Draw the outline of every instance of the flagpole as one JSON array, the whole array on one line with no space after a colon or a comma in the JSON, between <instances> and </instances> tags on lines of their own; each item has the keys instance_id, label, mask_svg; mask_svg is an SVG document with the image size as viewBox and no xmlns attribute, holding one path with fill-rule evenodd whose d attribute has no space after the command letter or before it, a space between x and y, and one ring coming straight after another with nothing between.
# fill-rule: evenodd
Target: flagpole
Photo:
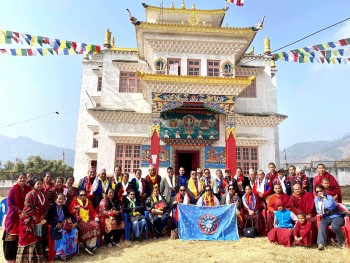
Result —
<instances>
[{"instance_id":1,"label":"flagpole","mask_svg":"<svg viewBox=\"0 0 350 263\"><path fill-rule=\"evenodd\" d=\"M226 27L228 27L227 14L228 13L227 10L227 1L225 0L225 6L226 14L225 15Z\"/></svg>"}]
</instances>

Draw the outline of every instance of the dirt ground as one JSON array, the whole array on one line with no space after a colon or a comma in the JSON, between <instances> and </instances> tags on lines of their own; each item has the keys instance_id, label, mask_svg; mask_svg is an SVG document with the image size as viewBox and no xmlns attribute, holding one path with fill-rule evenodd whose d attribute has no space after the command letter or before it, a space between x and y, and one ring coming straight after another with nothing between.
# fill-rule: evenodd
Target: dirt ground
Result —
<instances>
[{"instance_id":1,"label":"dirt ground","mask_svg":"<svg viewBox=\"0 0 350 263\"><path fill-rule=\"evenodd\" d=\"M310 248L295 247L287 248L273 244L270 244L267 238L261 238L251 239L243 238L238 241L227 242L215 241L190 241L172 240L167 238L163 238L158 240L151 240L139 242L123 242L120 248L114 247L112 248L102 247L95 251L95 256L88 255L85 251L81 251L80 255L73 258L68 262L90 262L113 263L117 262L126 263L131 262L135 263L139 262L146 263L175 262L190 263L203 262L209 263L242 262L280 262L317 263L322 262L343 263L350 262L350 248L340 249L333 246L328 246L325 251L319 252L316 247ZM0 262L5 262L1 245L0 254ZM2 237L2 229L0 233Z\"/></svg>"}]
</instances>

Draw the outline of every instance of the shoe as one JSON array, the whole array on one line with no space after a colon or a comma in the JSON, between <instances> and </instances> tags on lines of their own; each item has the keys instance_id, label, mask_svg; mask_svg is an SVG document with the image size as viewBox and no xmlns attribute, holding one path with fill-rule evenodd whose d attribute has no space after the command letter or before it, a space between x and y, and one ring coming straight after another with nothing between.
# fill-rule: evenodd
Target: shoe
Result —
<instances>
[{"instance_id":1,"label":"shoe","mask_svg":"<svg viewBox=\"0 0 350 263\"><path fill-rule=\"evenodd\" d=\"M322 244L318 244L318 250L321 251L325 249L325 246Z\"/></svg>"},{"instance_id":2,"label":"shoe","mask_svg":"<svg viewBox=\"0 0 350 263\"><path fill-rule=\"evenodd\" d=\"M107 246L109 248L111 248L113 245L110 243L108 243Z\"/></svg>"},{"instance_id":3,"label":"shoe","mask_svg":"<svg viewBox=\"0 0 350 263\"><path fill-rule=\"evenodd\" d=\"M94 255L94 254L90 248L86 247L85 246L85 250L88 254L93 255Z\"/></svg>"},{"instance_id":4,"label":"shoe","mask_svg":"<svg viewBox=\"0 0 350 263\"><path fill-rule=\"evenodd\" d=\"M97 246L96 246L91 249L93 251L95 251L97 248Z\"/></svg>"},{"instance_id":5,"label":"shoe","mask_svg":"<svg viewBox=\"0 0 350 263\"><path fill-rule=\"evenodd\" d=\"M159 236L155 235L152 237L156 240L159 238L157 237Z\"/></svg>"},{"instance_id":6,"label":"shoe","mask_svg":"<svg viewBox=\"0 0 350 263\"><path fill-rule=\"evenodd\" d=\"M113 245L119 247L121 246L120 243L112 242Z\"/></svg>"}]
</instances>

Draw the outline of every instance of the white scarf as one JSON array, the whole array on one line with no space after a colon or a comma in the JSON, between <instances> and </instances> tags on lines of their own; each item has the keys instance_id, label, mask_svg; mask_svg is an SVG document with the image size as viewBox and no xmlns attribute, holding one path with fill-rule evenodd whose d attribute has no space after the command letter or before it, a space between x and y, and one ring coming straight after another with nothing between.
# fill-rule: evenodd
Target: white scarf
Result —
<instances>
[{"instance_id":1,"label":"white scarf","mask_svg":"<svg viewBox=\"0 0 350 263\"><path fill-rule=\"evenodd\" d=\"M124 196L127 195L127 190L129 183L127 182L126 186L123 181L122 183L123 190L123 194Z\"/></svg>"},{"instance_id":2,"label":"white scarf","mask_svg":"<svg viewBox=\"0 0 350 263\"><path fill-rule=\"evenodd\" d=\"M172 176L172 182L169 177L170 176L166 176L166 179L168 184L171 189L175 189L175 176Z\"/></svg>"},{"instance_id":3,"label":"white scarf","mask_svg":"<svg viewBox=\"0 0 350 263\"><path fill-rule=\"evenodd\" d=\"M113 177L114 179L116 185L118 182L117 178L115 174L113 174Z\"/></svg>"},{"instance_id":4,"label":"white scarf","mask_svg":"<svg viewBox=\"0 0 350 263\"><path fill-rule=\"evenodd\" d=\"M258 193L263 194L265 191L266 177L265 176L261 183L260 184L260 179L258 178L256 182L257 184L257 189Z\"/></svg>"},{"instance_id":5,"label":"white scarf","mask_svg":"<svg viewBox=\"0 0 350 263\"><path fill-rule=\"evenodd\" d=\"M235 176L233 177L237 182L238 178L238 174L235 174Z\"/></svg>"},{"instance_id":6,"label":"white scarf","mask_svg":"<svg viewBox=\"0 0 350 263\"><path fill-rule=\"evenodd\" d=\"M256 181L252 182L251 180L250 183L250 187L251 185L252 189Z\"/></svg>"},{"instance_id":7,"label":"white scarf","mask_svg":"<svg viewBox=\"0 0 350 263\"><path fill-rule=\"evenodd\" d=\"M68 190L68 188L64 187L63 189L63 193L66 197L67 196Z\"/></svg>"},{"instance_id":8,"label":"white scarf","mask_svg":"<svg viewBox=\"0 0 350 263\"><path fill-rule=\"evenodd\" d=\"M185 205L189 204L189 200L188 195L186 192L183 200L183 204L187 204Z\"/></svg>"},{"instance_id":9,"label":"white scarf","mask_svg":"<svg viewBox=\"0 0 350 263\"><path fill-rule=\"evenodd\" d=\"M229 204L230 204L230 198L231 200L230 195L228 192L226 195L226 202L224 203Z\"/></svg>"},{"instance_id":10,"label":"white scarf","mask_svg":"<svg viewBox=\"0 0 350 263\"><path fill-rule=\"evenodd\" d=\"M94 181L91 187L90 194L90 195L94 195L92 194L97 190L99 183L100 180L99 179L95 177L94 180ZM89 176L87 179L88 180L90 180Z\"/></svg>"},{"instance_id":11,"label":"white scarf","mask_svg":"<svg viewBox=\"0 0 350 263\"><path fill-rule=\"evenodd\" d=\"M135 204L136 200L137 199L130 199L129 196L127 198L130 202L132 204L131 208L137 207L136 206Z\"/></svg>"},{"instance_id":12,"label":"white scarf","mask_svg":"<svg viewBox=\"0 0 350 263\"><path fill-rule=\"evenodd\" d=\"M286 187L284 181L285 181L285 177L283 177L282 181L279 177L278 175L277 177L278 179L282 188L284 194L285 192L286 194Z\"/></svg>"},{"instance_id":13,"label":"white scarf","mask_svg":"<svg viewBox=\"0 0 350 263\"><path fill-rule=\"evenodd\" d=\"M138 179L139 178L135 178L138 182L138 190L140 194L144 193L142 191L142 178Z\"/></svg>"}]
</instances>

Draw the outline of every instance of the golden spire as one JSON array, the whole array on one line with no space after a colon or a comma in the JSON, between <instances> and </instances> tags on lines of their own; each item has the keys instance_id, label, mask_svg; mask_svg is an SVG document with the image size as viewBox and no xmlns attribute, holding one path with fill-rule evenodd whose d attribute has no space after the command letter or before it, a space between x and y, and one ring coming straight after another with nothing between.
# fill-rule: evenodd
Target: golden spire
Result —
<instances>
[{"instance_id":1,"label":"golden spire","mask_svg":"<svg viewBox=\"0 0 350 263\"><path fill-rule=\"evenodd\" d=\"M181 10L182 9L186 9L184 0L182 0Z\"/></svg>"},{"instance_id":2,"label":"golden spire","mask_svg":"<svg viewBox=\"0 0 350 263\"><path fill-rule=\"evenodd\" d=\"M170 8L172 9L176 8L174 6L174 2L172 2Z\"/></svg>"},{"instance_id":3,"label":"golden spire","mask_svg":"<svg viewBox=\"0 0 350 263\"><path fill-rule=\"evenodd\" d=\"M106 32L105 33L105 38L103 46L107 48L110 48L111 46L111 32L109 28L108 28Z\"/></svg>"},{"instance_id":4,"label":"golden spire","mask_svg":"<svg viewBox=\"0 0 350 263\"><path fill-rule=\"evenodd\" d=\"M267 35L266 38L264 40L264 54L268 54L271 53L270 44L270 40Z\"/></svg>"},{"instance_id":5,"label":"golden spire","mask_svg":"<svg viewBox=\"0 0 350 263\"><path fill-rule=\"evenodd\" d=\"M192 7L192 9L195 10L196 8L195 4L193 2Z\"/></svg>"},{"instance_id":6,"label":"golden spire","mask_svg":"<svg viewBox=\"0 0 350 263\"><path fill-rule=\"evenodd\" d=\"M115 47L115 39L113 35L111 43L111 47Z\"/></svg>"},{"instance_id":7,"label":"golden spire","mask_svg":"<svg viewBox=\"0 0 350 263\"><path fill-rule=\"evenodd\" d=\"M248 55L254 55L254 47L253 47L245 54Z\"/></svg>"},{"instance_id":8,"label":"golden spire","mask_svg":"<svg viewBox=\"0 0 350 263\"><path fill-rule=\"evenodd\" d=\"M275 69L276 67L275 60L273 59L271 59L271 69Z\"/></svg>"}]
</instances>

